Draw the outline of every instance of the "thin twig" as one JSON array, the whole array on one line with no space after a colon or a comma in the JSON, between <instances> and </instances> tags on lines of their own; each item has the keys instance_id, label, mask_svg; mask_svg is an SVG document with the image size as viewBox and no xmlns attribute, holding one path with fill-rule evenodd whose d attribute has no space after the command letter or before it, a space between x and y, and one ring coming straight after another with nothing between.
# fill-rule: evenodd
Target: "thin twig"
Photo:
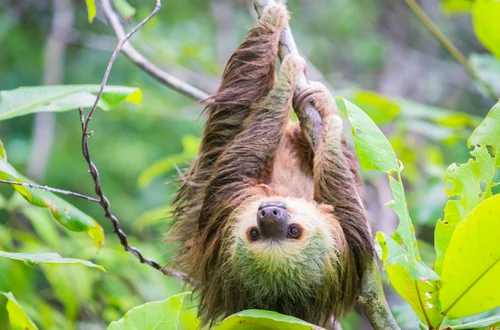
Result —
<instances>
[{"instance_id":1,"label":"thin twig","mask_svg":"<svg viewBox=\"0 0 500 330\"><path fill-rule=\"evenodd\" d=\"M209 97L209 94L177 78L166 72L149 61L141 54L129 43L123 44L120 50L129 60L159 82L192 99L206 103ZM116 36L119 40L124 40L126 36L124 29L120 22L119 18L114 11L110 0L102 0L102 9L107 20L114 32Z\"/></svg>"},{"instance_id":2,"label":"thin twig","mask_svg":"<svg viewBox=\"0 0 500 330\"><path fill-rule=\"evenodd\" d=\"M156 0L156 5L154 9L148 16L121 39L111 57L105 72L100 88L99 92L93 105L86 118L82 107L78 108L82 129L82 153L89 167L89 172L93 179L96 193L99 198L99 203L105 211L104 216L111 221L114 231L119 238L121 244L126 250L131 252L141 263L144 263L160 271L167 276L172 276L194 285L197 283L186 275L187 274L162 267L156 260L145 258L138 248L129 245L126 235L120 227L119 219L111 212L111 206L109 200L104 194L101 185L98 169L91 159L88 144L88 139L92 134L88 129L94 112L98 104L107 81L114 62L118 54L128 39L153 17L161 9L161 0Z\"/></svg>"},{"instance_id":3,"label":"thin twig","mask_svg":"<svg viewBox=\"0 0 500 330\"><path fill-rule=\"evenodd\" d=\"M415 0L404 0L407 4L415 14L431 33L445 48L455 59L459 63L462 65L472 78L482 84L490 97L496 100L499 98L498 96L490 84L480 77L473 67L470 64L468 60L465 56L438 27L419 5Z\"/></svg>"},{"instance_id":4,"label":"thin twig","mask_svg":"<svg viewBox=\"0 0 500 330\"><path fill-rule=\"evenodd\" d=\"M0 180L0 183L5 184L17 185L31 188L35 189L39 189L54 193L72 196L98 203L100 203L100 200L95 198L91 197L78 193L74 192L51 187L29 183L17 182L16 181Z\"/></svg>"}]
</instances>

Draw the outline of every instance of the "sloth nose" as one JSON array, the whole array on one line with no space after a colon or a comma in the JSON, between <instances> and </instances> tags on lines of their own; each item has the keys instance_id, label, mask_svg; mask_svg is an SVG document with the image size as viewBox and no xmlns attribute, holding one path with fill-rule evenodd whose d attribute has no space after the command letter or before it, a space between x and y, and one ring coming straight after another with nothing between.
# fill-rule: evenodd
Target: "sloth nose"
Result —
<instances>
[{"instance_id":1,"label":"sloth nose","mask_svg":"<svg viewBox=\"0 0 500 330\"><path fill-rule=\"evenodd\" d=\"M286 225L288 218L288 214L286 210L286 205L283 203L274 203L268 202L262 203L259 207L257 217L259 227L263 238L284 239L286 236Z\"/></svg>"}]
</instances>

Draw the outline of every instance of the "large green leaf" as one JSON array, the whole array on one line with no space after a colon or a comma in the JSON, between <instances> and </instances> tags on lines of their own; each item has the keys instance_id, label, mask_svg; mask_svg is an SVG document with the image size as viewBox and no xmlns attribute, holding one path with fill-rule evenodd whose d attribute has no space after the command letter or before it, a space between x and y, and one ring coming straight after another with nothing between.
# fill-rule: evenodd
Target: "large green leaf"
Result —
<instances>
[{"instance_id":1,"label":"large green leaf","mask_svg":"<svg viewBox=\"0 0 500 330\"><path fill-rule=\"evenodd\" d=\"M475 0L472 6L472 11L474 22L474 27L476 34L485 47L489 49L499 60L500 58L500 30L498 22L500 22L500 2L495 0Z\"/></svg>"},{"instance_id":2,"label":"large green leaf","mask_svg":"<svg viewBox=\"0 0 500 330\"><path fill-rule=\"evenodd\" d=\"M12 90L4 91L0 91L0 120L3 120L38 112L57 112L75 110L79 107L92 107L100 87L99 85L63 85L61 86L50 86L22 87ZM104 90L102 97L98 105L102 110L109 110L124 101L136 103L140 103L142 99L142 95L140 90L136 88L120 86L107 86Z\"/></svg>"},{"instance_id":3,"label":"large green leaf","mask_svg":"<svg viewBox=\"0 0 500 330\"><path fill-rule=\"evenodd\" d=\"M246 310L227 317L215 330L248 330L252 329L273 330L308 330L313 329L317 330L324 329L294 317L280 314L276 312L260 310Z\"/></svg>"},{"instance_id":4,"label":"large green leaf","mask_svg":"<svg viewBox=\"0 0 500 330\"><path fill-rule=\"evenodd\" d=\"M0 251L0 257L4 257L17 260L24 261L28 265L33 266L37 264L80 264L84 265L88 267L100 269L105 272L107 271L101 266L85 260L66 258L61 257L58 253L16 253L10 252Z\"/></svg>"},{"instance_id":5,"label":"large green leaf","mask_svg":"<svg viewBox=\"0 0 500 330\"><path fill-rule=\"evenodd\" d=\"M400 175L402 168L389 142L382 132L372 120L357 106L341 97L336 98L338 108L350 121L352 128L356 153L364 170L376 170L388 173L394 200L388 203L397 214L400 221L396 233L405 245L410 257L414 260L420 259L413 226L408 210L403 187ZM395 171L399 177L397 181L391 176Z\"/></svg>"},{"instance_id":6,"label":"large green leaf","mask_svg":"<svg viewBox=\"0 0 500 330\"><path fill-rule=\"evenodd\" d=\"M132 330L139 329L143 330L166 329L177 330L184 329L188 330L193 329L198 329L200 325L200 321L196 318L196 310L192 308L187 308L190 291L173 296L165 300L156 302L150 302L133 308L126 313L124 317L117 321L113 322L108 326L107 330Z\"/></svg>"},{"instance_id":7,"label":"large green leaf","mask_svg":"<svg viewBox=\"0 0 500 330\"><path fill-rule=\"evenodd\" d=\"M500 135L497 128L500 127L500 101L490 111L484 120L474 131L468 141L469 148L475 148L470 152L471 157L467 163L463 164L453 164L446 170L444 180L447 186L446 193L452 199L447 202L445 209L445 214L443 219L438 221L435 231L436 265L436 272L441 273L442 263L455 228L474 208L483 201L492 196L492 188L498 184L494 180L495 171L500 167Z\"/></svg>"},{"instance_id":8,"label":"large green leaf","mask_svg":"<svg viewBox=\"0 0 500 330\"><path fill-rule=\"evenodd\" d=\"M22 307L11 292L6 293L4 292L0 292L3 295L8 299L7 305L7 309L9 316L10 322L13 330L36 330L38 329L31 319L27 315L24 311Z\"/></svg>"},{"instance_id":9,"label":"large green leaf","mask_svg":"<svg viewBox=\"0 0 500 330\"><path fill-rule=\"evenodd\" d=\"M95 220L64 200L52 193L40 189L36 189L18 185L11 186L24 197L27 201L36 206L41 207L48 208L55 219L67 228L73 231L80 232L85 231L93 239L96 246L102 245L104 241L104 233L102 228ZM24 183L34 183L20 175L6 160L6 156L4 153L5 158L0 157L0 179Z\"/></svg>"},{"instance_id":10,"label":"large green leaf","mask_svg":"<svg viewBox=\"0 0 500 330\"><path fill-rule=\"evenodd\" d=\"M440 291L441 306L444 314L452 318L458 318L472 315L500 306L500 287L499 283L500 273L500 246L499 242L500 232L499 220L500 216L500 195L496 195L479 204L456 228L444 259L442 274L442 287Z\"/></svg>"}]
</instances>

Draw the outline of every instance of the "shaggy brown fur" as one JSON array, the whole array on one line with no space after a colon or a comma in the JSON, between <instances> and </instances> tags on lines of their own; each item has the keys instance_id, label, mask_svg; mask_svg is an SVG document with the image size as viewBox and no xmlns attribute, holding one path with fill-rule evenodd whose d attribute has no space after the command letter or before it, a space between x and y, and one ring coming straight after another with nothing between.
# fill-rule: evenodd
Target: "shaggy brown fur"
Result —
<instances>
[{"instance_id":1,"label":"shaggy brown fur","mask_svg":"<svg viewBox=\"0 0 500 330\"><path fill-rule=\"evenodd\" d=\"M200 283L197 289L201 298L199 312L206 323L246 308L274 309L279 312L290 314L318 324L326 324L330 316L343 314L351 308L358 293L365 263L372 255L372 238L359 195L359 180L355 161L341 137L341 123L329 93L320 85L313 85L295 98L295 108L301 107L310 101L317 107L323 120L323 132L316 150L311 150L299 126L289 122L297 74L304 69L303 59L288 55L281 67L278 81L275 74L280 33L288 21L288 13L282 5L265 9L258 24L250 30L245 40L229 59L222 78L222 84L207 109L208 117L199 154L187 174L174 202L176 222L169 239L181 243L174 264ZM238 257L234 249L239 239L236 232L241 221L236 219L244 208L260 199L277 197L302 200L318 210L319 218L314 221L327 223L333 230L325 234L335 242L337 251L321 269L328 269L332 275L311 287L312 292L292 295L293 287L278 286L279 292L273 292L273 302L266 298L256 299L258 293L249 291L244 279L234 279L233 259ZM286 301L289 296L298 301ZM252 295L252 301L244 300Z\"/></svg>"}]
</instances>

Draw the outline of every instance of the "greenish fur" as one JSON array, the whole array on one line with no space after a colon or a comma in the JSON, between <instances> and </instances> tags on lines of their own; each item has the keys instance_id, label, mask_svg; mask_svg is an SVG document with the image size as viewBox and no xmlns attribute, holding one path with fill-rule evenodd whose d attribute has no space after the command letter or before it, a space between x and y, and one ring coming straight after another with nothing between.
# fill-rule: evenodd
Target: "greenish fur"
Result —
<instances>
[{"instance_id":1,"label":"greenish fur","mask_svg":"<svg viewBox=\"0 0 500 330\"><path fill-rule=\"evenodd\" d=\"M236 242L231 261L227 264L228 270L227 277L232 288L237 288L241 295L246 301L246 307L278 311L285 314L294 315L298 313L307 318L313 315L326 322L330 315L314 315L324 311L323 304L329 300L327 296L331 294L331 288L339 288L339 274L341 268L337 251L325 245L325 240L319 233L309 239L310 240L306 246L294 253L283 251L275 251L274 255L269 250L274 249L278 250L284 247L280 242L270 243L276 245L267 247L261 253L255 249L250 249L241 238ZM297 312L297 306L301 306L303 310Z\"/></svg>"}]
</instances>

